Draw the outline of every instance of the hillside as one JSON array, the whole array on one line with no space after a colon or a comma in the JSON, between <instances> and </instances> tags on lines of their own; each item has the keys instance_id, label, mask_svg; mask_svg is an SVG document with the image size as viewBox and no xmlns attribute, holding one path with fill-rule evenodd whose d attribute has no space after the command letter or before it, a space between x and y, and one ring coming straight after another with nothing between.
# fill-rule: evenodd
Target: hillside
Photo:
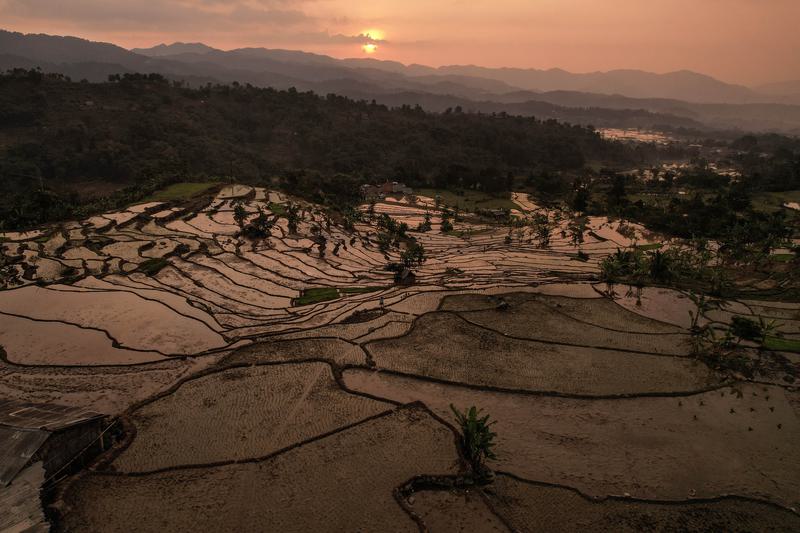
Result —
<instances>
[{"instance_id":1,"label":"hillside","mask_svg":"<svg viewBox=\"0 0 800 533\"><path fill-rule=\"evenodd\" d=\"M415 184L453 183L490 190L504 187L508 174L525 175L536 169L564 172L580 170L588 159L625 164L655 154L656 147L637 150L604 140L589 128L523 117L452 112L435 115L413 107L390 109L382 105L333 96L322 98L313 94L240 86L214 86L192 89L172 84L159 75L126 77L115 83L79 83L26 70L0 77L0 172L3 176L1 218L14 227L71 215L79 201L71 184L102 183L133 187L133 196L149 184L200 176L233 176L250 182L291 175L285 186L321 200L330 195L354 198L358 182L393 177ZM39 194L42 185L49 195Z\"/></svg>"}]
</instances>

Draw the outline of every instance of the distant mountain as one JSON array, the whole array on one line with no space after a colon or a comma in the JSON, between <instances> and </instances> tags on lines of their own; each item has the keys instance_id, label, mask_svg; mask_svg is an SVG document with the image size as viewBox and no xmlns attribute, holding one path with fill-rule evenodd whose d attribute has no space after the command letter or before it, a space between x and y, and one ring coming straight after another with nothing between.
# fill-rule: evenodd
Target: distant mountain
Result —
<instances>
[{"instance_id":1,"label":"distant mountain","mask_svg":"<svg viewBox=\"0 0 800 533\"><path fill-rule=\"evenodd\" d=\"M376 70L412 77L423 83L439 83L434 78L447 77L458 84L481 88L485 91L499 93L521 89L538 92L563 90L625 96L637 98L666 98L698 103L741 103L770 102L769 95L791 94L771 92L760 93L744 86L725 83L709 76L686 70L660 74L636 70L614 70L606 72L573 73L560 69L545 70L510 68L491 68L469 65L454 65L435 68L418 65L407 66L394 61L384 61L371 58L355 58L339 60L326 56L304 52L258 48L232 50L231 53L257 58L297 63ZM149 49L134 49L133 51L147 55L167 56L184 54L190 51L199 54L219 51L202 44L190 45L176 43L168 46L162 45ZM482 80L479 84L468 80Z\"/></svg>"},{"instance_id":2,"label":"distant mountain","mask_svg":"<svg viewBox=\"0 0 800 533\"><path fill-rule=\"evenodd\" d=\"M573 73L560 69L545 70L510 68L492 68L469 65L454 65L435 68L418 65L405 66L396 62L375 60L374 58L341 60L354 67L369 64L372 68L386 70L411 76L430 76L453 75L474 78L495 80L520 89L538 92L561 90L607 94L616 94L641 98L673 98L692 102L743 103L770 101L769 97L744 86L729 84L705 75L685 70L663 74L659 74L636 70L614 70L606 72L582 73Z\"/></svg>"},{"instance_id":3,"label":"distant mountain","mask_svg":"<svg viewBox=\"0 0 800 533\"><path fill-rule=\"evenodd\" d=\"M340 94L354 98L375 99L388 105L420 105L433 111L457 106L474 111L515 113L601 126L649 128L656 124L675 127L743 129L800 133L800 107L770 103L792 101L793 82L766 87L763 92L724 83L707 76L686 71L664 74L620 70L587 74L575 74L557 69L547 70L453 66L435 68L367 58L337 59L328 56L300 51L259 48L246 48L224 51L199 43L176 43L129 51L115 45L70 37L14 33L0 30L0 68L24 67L64 73L74 79L104 82L111 73L153 72L192 84L241 82L284 89L294 86L297 90Z\"/></svg>"},{"instance_id":4,"label":"distant mountain","mask_svg":"<svg viewBox=\"0 0 800 533\"><path fill-rule=\"evenodd\" d=\"M150 48L137 48L131 49L131 52L150 57L158 57L170 55L175 55L187 53L204 53L216 50L202 43L185 43L177 42L170 45L160 44Z\"/></svg>"},{"instance_id":5,"label":"distant mountain","mask_svg":"<svg viewBox=\"0 0 800 533\"><path fill-rule=\"evenodd\" d=\"M800 105L800 80L791 80L789 81L779 82L761 85L755 89L762 94L770 95L775 100L783 103Z\"/></svg>"},{"instance_id":6,"label":"distant mountain","mask_svg":"<svg viewBox=\"0 0 800 533\"><path fill-rule=\"evenodd\" d=\"M533 99L561 106L572 107L592 107L608 109L640 109L659 114L685 117L722 129L738 129L760 131L782 131L796 134L800 132L800 106L770 103L730 104L708 103L694 103L674 99L656 98L631 98L626 96L597 94L566 91L552 91L543 93L532 93L522 92L503 95L501 101L518 102Z\"/></svg>"},{"instance_id":7,"label":"distant mountain","mask_svg":"<svg viewBox=\"0 0 800 533\"><path fill-rule=\"evenodd\" d=\"M496 69L468 66L451 66L438 68L440 72L482 77L500 80L523 89L542 91L564 90L608 94L616 94L641 98L673 98L692 102L741 103L756 101L763 98L750 89L742 86L728 84L705 75L685 70L663 74L658 74L636 70L618 70L580 74L572 73L559 69L544 70L503 68Z\"/></svg>"},{"instance_id":8,"label":"distant mountain","mask_svg":"<svg viewBox=\"0 0 800 533\"><path fill-rule=\"evenodd\" d=\"M793 95L800 94L800 80L791 80L787 81L771 83L762 85L755 89L764 94L779 95Z\"/></svg>"},{"instance_id":9,"label":"distant mountain","mask_svg":"<svg viewBox=\"0 0 800 533\"><path fill-rule=\"evenodd\" d=\"M53 64L91 62L102 63L131 64L136 63L144 66L147 62L148 58L133 53L121 47L109 43L95 42L73 37L65 37L40 34L25 34L0 30L0 54L20 56L37 61L41 61Z\"/></svg>"}]
</instances>

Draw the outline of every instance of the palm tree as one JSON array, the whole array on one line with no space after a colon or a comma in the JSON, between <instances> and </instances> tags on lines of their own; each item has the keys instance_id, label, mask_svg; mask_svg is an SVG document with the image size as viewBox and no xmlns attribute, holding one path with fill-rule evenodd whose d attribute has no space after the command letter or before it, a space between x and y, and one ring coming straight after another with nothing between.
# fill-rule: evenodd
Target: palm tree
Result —
<instances>
[{"instance_id":1,"label":"palm tree","mask_svg":"<svg viewBox=\"0 0 800 533\"><path fill-rule=\"evenodd\" d=\"M237 202L234 207L233 214L233 218L237 225L242 229L244 228L244 223L248 215L248 213L242 202Z\"/></svg>"},{"instance_id":2,"label":"palm tree","mask_svg":"<svg viewBox=\"0 0 800 533\"><path fill-rule=\"evenodd\" d=\"M289 233L297 233L297 229L300 218L299 210L299 206L293 203L289 203L285 209L285 215L287 219L287 222Z\"/></svg>"},{"instance_id":3,"label":"palm tree","mask_svg":"<svg viewBox=\"0 0 800 533\"><path fill-rule=\"evenodd\" d=\"M672 263L670 256L660 250L655 250L649 254L649 274L652 279L658 281L668 281L673 278Z\"/></svg>"}]
</instances>

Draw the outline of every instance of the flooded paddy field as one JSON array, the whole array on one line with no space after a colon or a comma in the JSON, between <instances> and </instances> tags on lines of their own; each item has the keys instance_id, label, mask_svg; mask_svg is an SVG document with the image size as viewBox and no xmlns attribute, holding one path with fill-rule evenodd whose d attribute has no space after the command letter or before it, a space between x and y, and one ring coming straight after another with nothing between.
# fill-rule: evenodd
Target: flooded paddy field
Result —
<instances>
[{"instance_id":1,"label":"flooded paddy field","mask_svg":"<svg viewBox=\"0 0 800 533\"><path fill-rule=\"evenodd\" d=\"M609 286L599 281L599 262L619 247L660 242L658 237L635 225L592 216L581 244L566 237L567 221L545 211L523 192L512 195L517 218L546 213L554 227L551 242L541 247L528 226L519 230L467 214L443 233L441 212L431 198L376 203L374 219L362 218L350 229L327 218L320 208L265 189L237 185L225 187L198 209L171 202L153 202L71 223L3 236L2 251L10 259L0 277L0 397L86 408L118 420L117 442L79 472L65 476L47 493L56 531L264 530L289 531L476 531L797 530L800 525L800 464L794 449L800 434L800 394L794 384L798 358L788 352L758 351L758 361L780 361L751 376L694 355L691 329L698 324L725 325L739 317L775 319L783 342L800 335L800 305L789 302L747 299L701 310L688 292L662 287ZM475 405L496 420L497 445L492 482L476 484L460 447L451 404L462 410ZM399 283L385 265L401 261L402 248L380 246L378 219L383 214L406 224L427 255L410 282ZM272 221L267 233L257 238L243 237L243 228L261 215ZM291 231L285 212L295 202L299 217ZM431 216L431 231L416 230L427 214Z\"/></svg>"}]
</instances>

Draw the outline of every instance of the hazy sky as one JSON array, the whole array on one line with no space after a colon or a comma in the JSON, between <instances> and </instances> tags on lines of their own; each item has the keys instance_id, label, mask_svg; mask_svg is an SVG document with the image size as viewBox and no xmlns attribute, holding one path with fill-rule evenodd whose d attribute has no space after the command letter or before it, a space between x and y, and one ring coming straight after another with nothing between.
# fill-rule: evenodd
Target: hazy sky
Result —
<instances>
[{"instance_id":1,"label":"hazy sky","mask_svg":"<svg viewBox=\"0 0 800 533\"><path fill-rule=\"evenodd\" d=\"M74 35L133 47L178 41L201 42L225 49L247 46L301 49L342 57L364 56L365 32L378 39L372 57L432 65L465 64L543 68L558 67L577 72L633 67L658 72L689 69L711 74L726 81L751 84L800 78L800 0L370 0L357 2L345 0L0 0L0 28L26 32Z\"/></svg>"}]
</instances>

